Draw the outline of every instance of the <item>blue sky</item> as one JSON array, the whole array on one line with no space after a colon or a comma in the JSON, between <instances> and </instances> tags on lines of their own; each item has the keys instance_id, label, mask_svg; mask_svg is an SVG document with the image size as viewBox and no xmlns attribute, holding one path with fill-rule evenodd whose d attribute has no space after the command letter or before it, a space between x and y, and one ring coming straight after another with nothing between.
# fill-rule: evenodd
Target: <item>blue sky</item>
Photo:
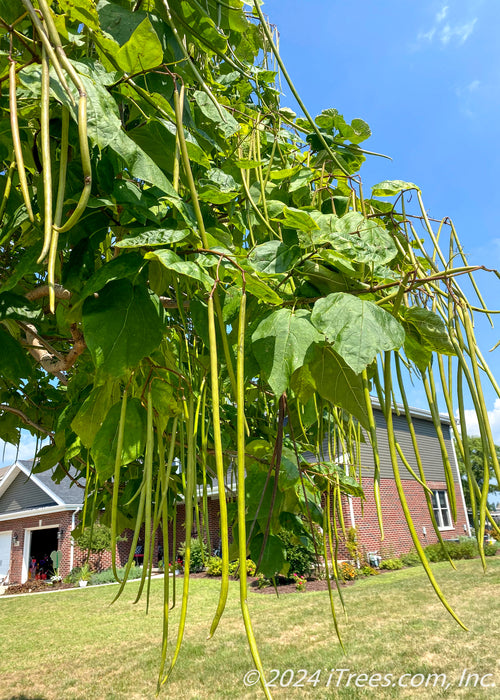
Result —
<instances>
[{"instance_id":1,"label":"blue sky","mask_svg":"<svg viewBox=\"0 0 500 700\"><path fill-rule=\"evenodd\" d=\"M401 179L419 184L429 214L438 219L449 215L453 220L471 264L500 268L500 233L496 218L500 203L498 180L500 165L499 127L500 97L500 44L497 31L500 24L500 4L495 0L465 0L405 2L389 0L379 3L363 0L350 4L336 0L267 0L262 8L279 30L281 55L302 98L313 115L333 106L349 120L358 117L368 121L373 135L364 145L367 149L390 155L393 161L372 157L364 164L361 173L365 188L385 179ZM476 328L479 344L496 377L500 379L500 348L492 353L488 352L500 338L498 327L492 330L484 319L478 319ZM480 272L477 279L491 308L500 308L500 279ZM492 389L484 387L496 440L500 444L500 401ZM425 394L416 388L411 394L412 404L425 408ZM287 86L283 84L283 104L296 107Z\"/></svg>"},{"instance_id":2,"label":"blue sky","mask_svg":"<svg viewBox=\"0 0 500 700\"><path fill-rule=\"evenodd\" d=\"M365 188L385 179L403 179L420 185L429 215L439 218L447 215L453 219L471 263L500 268L500 232L496 220L499 204L498 173L500 169L499 121L500 103L500 3L496 0L460 0L444 2L425 0L418 2L358 0L353 4L330 0L267 0L262 8L279 30L281 54L300 94L313 115L328 107L335 107L348 119L359 117L367 120L373 134L365 147L392 156L392 161L371 157L361 170ZM492 330L484 320L478 319L477 330L480 345L496 377L500 380L500 348L492 353L488 352L499 339L500 315L497 328ZM500 279L481 273L477 278L491 308L500 307ZM500 445L500 401L490 388L485 391L496 441ZM424 393L415 388L410 394L413 405L425 407ZM19 457L31 458L35 441L25 440ZM285 84L283 104L296 107ZM4 463L11 463L16 452L7 445Z\"/></svg>"}]
</instances>

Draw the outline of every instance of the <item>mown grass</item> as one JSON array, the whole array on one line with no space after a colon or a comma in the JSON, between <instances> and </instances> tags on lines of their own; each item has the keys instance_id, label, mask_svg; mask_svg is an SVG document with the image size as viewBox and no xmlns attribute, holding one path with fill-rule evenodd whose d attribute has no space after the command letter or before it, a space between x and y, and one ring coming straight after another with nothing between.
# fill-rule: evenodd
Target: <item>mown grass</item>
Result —
<instances>
[{"instance_id":1,"label":"mown grass","mask_svg":"<svg viewBox=\"0 0 500 700\"><path fill-rule=\"evenodd\" d=\"M434 570L450 601L471 631L465 633L445 611L433 593L421 567L394 572L360 581L344 590L350 620L346 624L337 604L347 654L343 655L334 632L326 593L296 593L279 596L251 593L249 601L265 669L294 670L297 682L300 668L312 673L321 668L317 685L304 681L301 687L273 688L273 696L283 698L393 698L398 697L441 698L498 698L500 683L500 663L498 659L498 594L500 579L500 557L490 559L487 574L483 574L477 561L458 561L456 573L446 564L434 564ZM128 583L123 599L110 607L115 588L106 587L11 599L0 599L0 699L5 700L141 700L155 696L161 637L162 580L152 581L150 614L145 616L145 603L132 604L139 583ZM243 677L253 666L239 613L238 584L231 582L228 606L215 637L207 642L206 638L218 596L218 580L192 580L186 632L179 662L162 694L165 698L261 698L260 687L244 688ZM338 673L334 674L326 688L331 669L345 668L356 674L416 674L446 673L449 687L420 687L356 688L353 679L347 688L343 679L337 687ZM496 683L497 688L463 687L457 685L464 668L485 678L485 683ZM172 643L180 610L179 603L171 613Z\"/></svg>"}]
</instances>

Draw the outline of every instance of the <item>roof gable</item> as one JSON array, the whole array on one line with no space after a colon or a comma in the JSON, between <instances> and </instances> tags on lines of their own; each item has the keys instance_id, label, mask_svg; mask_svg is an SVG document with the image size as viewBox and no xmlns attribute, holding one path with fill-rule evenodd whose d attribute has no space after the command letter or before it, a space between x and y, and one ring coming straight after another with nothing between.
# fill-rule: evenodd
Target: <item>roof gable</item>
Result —
<instances>
[{"instance_id":1,"label":"roof gable","mask_svg":"<svg viewBox=\"0 0 500 700\"><path fill-rule=\"evenodd\" d=\"M47 506L68 506L72 507L81 505L83 501L84 489L78 488L69 477L64 477L58 484L52 480L53 469L36 474L31 473L32 461L19 460L11 466L0 483L0 515L11 512ZM20 506L14 509L14 504Z\"/></svg>"},{"instance_id":2,"label":"roof gable","mask_svg":"<svg viewBox=\"0 0 500 700\"><path fill-rule=\"evenodd\" d=\"M28 477L20 470L16 470L14 478L10 479L8 484L0 495L0 514L13 513L40 507L57 505L56 501Z\"/></svg>"}]
</instances>

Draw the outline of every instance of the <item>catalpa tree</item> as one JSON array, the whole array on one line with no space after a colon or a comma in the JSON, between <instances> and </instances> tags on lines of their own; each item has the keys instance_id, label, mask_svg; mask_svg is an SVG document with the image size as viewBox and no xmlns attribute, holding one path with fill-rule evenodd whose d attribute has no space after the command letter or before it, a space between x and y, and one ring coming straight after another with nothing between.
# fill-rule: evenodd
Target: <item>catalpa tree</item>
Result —
<instances>
[{"instance_id":1,"label":"catalpa tree","mask_svg":"<svg viewBox=\"0 0 500 700\"><path fill-rule=\"evenodd\" d=\"M169 675L179 652L187 612L193 507L199 485L219 484L223 583L210 634L215 631L227 598L229 560L251 555L264 575L271 577L287 569L280 529L313 539L325 562L328 582L338 574L331 546L338 534L332 525L344 494L363 497L358 475L360 439L372 438L375 459L375 497L380 517L379 466L371 394L377 394L387 423L394 477L414 543L434 588L454 618L432 574L411 521L400 478L392 414L393 384L402 398L411 431L412 424L405 391L406 377L422 382L439 436L436 384L444 394L458 447L468 472L480 552L487 513L488 471L479 489L470 468L463 395L469 393L478 416L486 470L500 472L480 382L496 384L474 339L472 312L488 314L450 220L430 222L416 184L386 180L364 193L359 171L369 152L362 147L371 131L361 118L348 122L333 107L312 118L295 89L277 51L275 31L265 20L259 3L223 0L1 0L1 112L0 437L18 445L23 428L41 439L35 471L53 468L58 479L71 467L86 481L85 525L97 516L111 527L113 542L125 527L133 528L130 566L140 530L145 527L143 586L152 562L153 533L161 525L168 562L168 526L181 502L186 504L185 572L180 623L173 652L167 645L168 608L166 604L160 685ZM242 614L256 668L262 670L247 605L246 571L239 576ZM280 80L288 83L303 116L280 104ZM236 507L227 509L225 475L230 466L236 474ZM301 458L306 450L319 454L326 435L330 452L314 465ZM461 286L464 274L471 277L475 297L469 302ZM419 211L405 212L405 193L411 191ZM452 400L457 404L463 430L458 430ZM446 479L453 484L450 464L445 457Z\"/></svg>"}]
</instances>

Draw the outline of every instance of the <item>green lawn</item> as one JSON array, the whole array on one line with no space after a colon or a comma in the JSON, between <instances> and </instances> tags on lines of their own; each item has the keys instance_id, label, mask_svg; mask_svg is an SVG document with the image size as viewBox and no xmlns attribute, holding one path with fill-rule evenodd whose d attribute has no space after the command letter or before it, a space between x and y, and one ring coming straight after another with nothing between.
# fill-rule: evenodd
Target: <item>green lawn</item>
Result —
<instances>
[{"instance_id":1,"label":"green lawn","mask_svg":"<svg viewBox=\"0 0 500 700\"><path fill-rule=\"evenodd\" d=\"M302 680L302 686L282 688L273 688L273 695L282 698L387 698L402 697L499 698L500 674L498 647L500 557L490 559L488 572L483 576L478 561L457 561L457 573L446 564L436 564L433 568L449 599L471 631L464 633L440 605L420 567L369 578L343 589L350 620L341 624L347 653L344 657L334 634L326 593L296 593L279 597L250 593L250 604L262 658L267 671L293 669L295 682L301 683L302 668L310 674L321 668L317 685ZM0 700L81 700L141 699L154 697L159 656L162 580L152 582L152 603L148 617L144 614L145 604L132 605L138 583L129 583L124 598L110 608L114 587L94 588L13 599L0 598ZM166 698L261 698L260 686L245 688L242 677L253 667L239 613L237 582L231 583L229 604L214 639L205 641L217 600L218 580L192 580L187 629L178 664L162 695ZM396 681L401 674L423 674L412 681L418 685L429 673L447 674L448 689L437 687L355 687L356 677L346 686L347 671L337 687L338 675L329 671L344 668L355 674L392 674ZM468 688L457 686L464 668L485 678L484 683L496 683L497 688L475 688L471 677ZM180 606L172 611L172 634L176 631ZM358 684L368 686L363 676L358 676ZM284 684L290 681L290 673L282 677ZM374 677L373 684L386 683Z\"/></svg>"}]
</instances>

